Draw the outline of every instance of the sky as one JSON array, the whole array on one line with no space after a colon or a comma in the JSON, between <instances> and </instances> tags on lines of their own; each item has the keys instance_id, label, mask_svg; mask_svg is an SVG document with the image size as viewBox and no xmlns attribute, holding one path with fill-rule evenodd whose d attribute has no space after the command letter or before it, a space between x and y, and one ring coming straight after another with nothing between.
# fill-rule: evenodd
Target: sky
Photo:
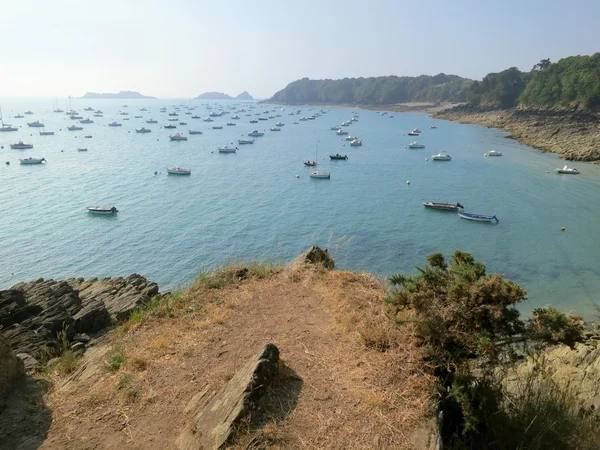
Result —
<instances>
[{"instance_id":1,"label":"sky","mask_svg":"<svg viewBox=\"0 0 600 450\"><path fill-rule=\"evenodd\" d=\"M87 92L114 92L132 90L161 98L190 98L207 91L224 92L234 96L245 90L258 98L268 98L294 80L305 77L312 79L448 73L475 79L514 66L527 71L542 58L557 60L563 57L600 51L600 0L519 0L490 1L458 0L298 0L96 0L0 0L0 35L3 43L0 58L0 97L31 96L61 97L82 95Z\"/></svg>"}]
</instances>

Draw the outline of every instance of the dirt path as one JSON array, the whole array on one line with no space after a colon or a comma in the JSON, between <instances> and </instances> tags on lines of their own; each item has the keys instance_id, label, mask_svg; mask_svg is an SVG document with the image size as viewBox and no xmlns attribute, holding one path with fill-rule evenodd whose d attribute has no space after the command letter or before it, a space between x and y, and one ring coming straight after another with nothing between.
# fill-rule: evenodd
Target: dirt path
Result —
<instances>
[{"instance_id":1,"label":"dirt path","mask_svg":"<svg viewBox=\"0 0 600 450\"><path fill-rule=\"evenodd\" d=\"M426 439L413 437L428 410L429 380L419 372L419 352L407 337L394 330L383 315L385 290L370 275L304 270L292 273L284 272L262 279L253 278L217 289L190 289L186 295L193 300L174 306L174 311L187 310L186 314L143 321L115 335L107 346L93 351L81 368L67 380L58 379L47 400L53 419L42 449L171 449L186 420L184 408L190 398L204 388L216 389L226 383L245 360L264 344L270 342L278 346L286 367L281 382L269 392L256 422L240 433L236 448L321 449L426 448ZM125 359L121 367L111 373L106 367L106 361L114 361L115 355Z\"/></svg>"}]
</instances>

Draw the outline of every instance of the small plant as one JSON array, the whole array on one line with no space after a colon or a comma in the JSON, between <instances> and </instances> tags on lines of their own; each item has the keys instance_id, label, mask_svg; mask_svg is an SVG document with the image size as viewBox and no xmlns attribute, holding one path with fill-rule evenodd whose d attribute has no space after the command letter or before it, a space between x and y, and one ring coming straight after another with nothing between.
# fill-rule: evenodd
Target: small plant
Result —
<instances>
[{"instance_id":1,"label":"small plant","mask_svg":"<svg viewBox=\"0 0 600 450\"><path fill-rule=\"evenodd\" d=\"M117 387L120 391L121 390L129 386L133 383L133 375L130 373L123 373L120 377L117 383Z\"/></svg>"},{"instance_id":2,"label":"small plant","mask_svg":"<svg viewBox=\"0 0 600 450\"><path fill-rule=\"evenodd\" d=\"M125 361L126 357L124 350L122 346L114 346L107 354L107 358L105 361L106 368L111 372L115 372L119 370Z\"/></svg>"},{"instance_id":3,"label":"small plant","mask_svg":"<svg viewBox=\"0 0 600 450\"><path fill-rule=\"evenodd\" d=\"M133 388L130 388L126 390L125 394L127 398L130 402L132 402L136 400L138 396L138 390Z\"/></svg>"},{"instance_id":4,"label":"small plant","mask_svg":"<svg viewBox=\"0 0 600 450\"><path fill-rule=\"evenodd\" d=\"M46 368L46 373L53 373L55 372L61 375L67 375L75 371L79 365L80 359L70 350L65 350L61 355L54 363Z\"/></svg>"},{"instance_id":5,"label":"small plant","mask_svg":"<svg viewBox=\"0 0 600 450\"><path fill-rule=\"evenodd\" d=\"M140 372L146 370L148 367L148 362L144 359L139 358L135 357L137 358L132 358L130 362L131 367L136 371Z\"/></svg>"}]
</instances>

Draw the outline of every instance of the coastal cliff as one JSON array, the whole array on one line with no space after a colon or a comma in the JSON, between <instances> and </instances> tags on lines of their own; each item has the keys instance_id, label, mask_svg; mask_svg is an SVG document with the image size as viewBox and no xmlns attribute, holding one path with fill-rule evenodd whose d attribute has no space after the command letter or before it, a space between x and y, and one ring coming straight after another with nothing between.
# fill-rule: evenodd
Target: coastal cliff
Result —
<instances>
[{"instance_id":1,"label":"coastal cliff","mask_svg":"<svg viewBox=\"0 0 600 450\"><path fill-rule=\"evenodd\" d=\"M507 109L499 109L468 105L461 105L454 108L438 112L434 117L469 124L476 124L509 132L511 137L522 143L543 151L556 153L566 160L593 162L600 162L600 114L586 111L560 108L551 109L528 107L515 107Z\"/></svg>"}]
</instances>

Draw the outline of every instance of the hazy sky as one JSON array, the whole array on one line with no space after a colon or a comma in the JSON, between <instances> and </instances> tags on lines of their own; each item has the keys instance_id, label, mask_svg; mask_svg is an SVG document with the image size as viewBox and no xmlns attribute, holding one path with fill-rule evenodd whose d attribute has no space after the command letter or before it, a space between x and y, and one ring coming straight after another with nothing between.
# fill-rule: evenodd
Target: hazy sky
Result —
<instances>
[{"instance_id":1,"label":"hazy sky","mask_svg":"<svg viewBox=\"0 0 600 450\"><path fill-rule=\"evenodd\" d=\"M0 76L0 96L79 96L87 92L115 92L121 90L135 90L147 95L188 98L206 91L219 91L235 95L247 89L255 97L268 97L292 81L303 77L318 78L449 73L475 78L513 66L528 71L539 59L549 57L554 61L562 57L600 51L600 0L507 0L501 1L475 0L293 0L117 0L0 0L0 34L2 41Z\"/></svg>"}]
</instances>

